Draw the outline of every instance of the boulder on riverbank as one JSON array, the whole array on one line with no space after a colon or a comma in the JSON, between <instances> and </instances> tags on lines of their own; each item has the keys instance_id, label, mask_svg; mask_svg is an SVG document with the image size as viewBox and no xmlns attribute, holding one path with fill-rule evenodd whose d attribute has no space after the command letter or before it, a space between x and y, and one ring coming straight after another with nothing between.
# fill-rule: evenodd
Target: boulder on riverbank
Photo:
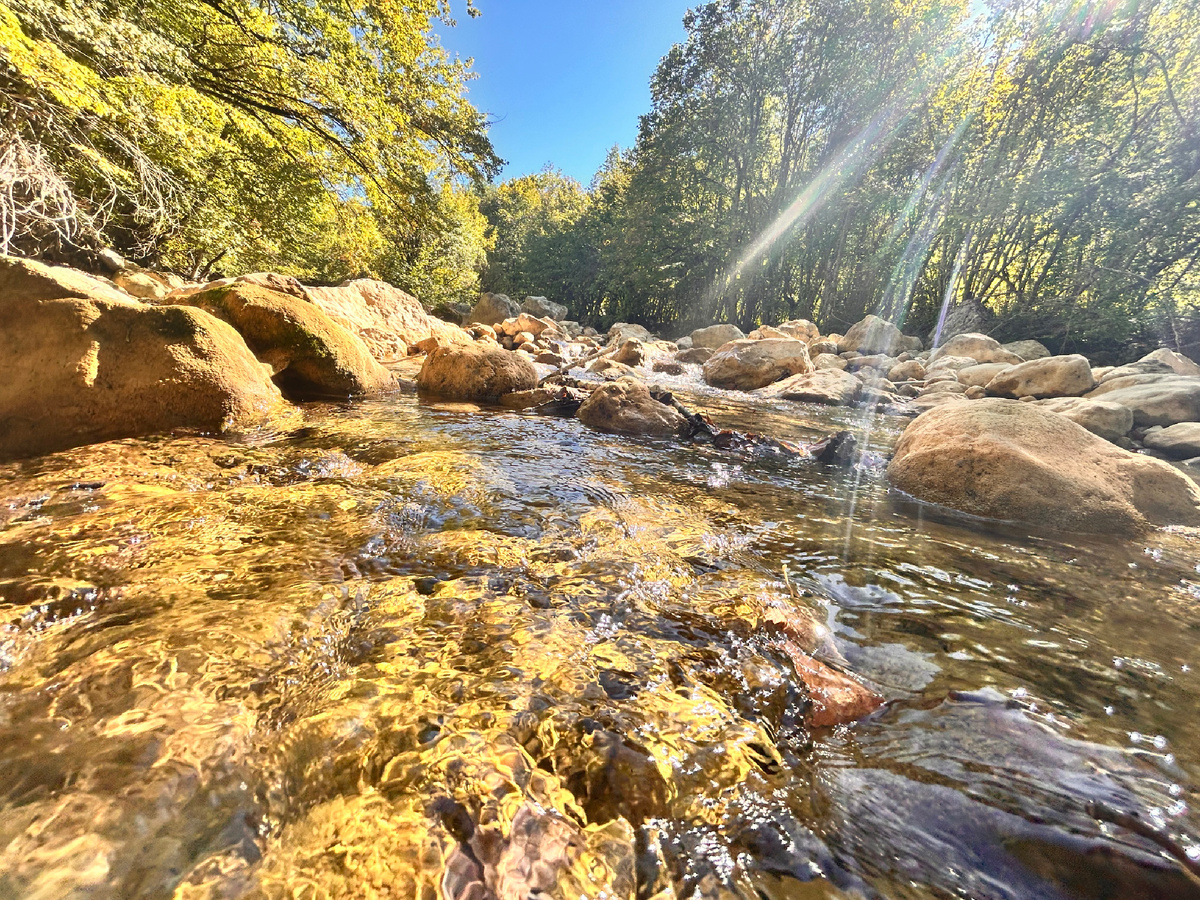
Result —
<instances>
[{"instance_id":1,"label":"boulder on riverbank","mask_svg":"<svg viewBox=\"0 0 1200 900\"><path fill-rule=\"evenodd\" d=\"M531 361L522 354L507 350L486 340L465 345L435 348L426 358L417 377L418 391L449 399L494 402L506 394L532 390L537 386L537 371Z\"/></svg>"},{"instance_id":2,"label":"boulder on riverbank","mask_svg":"<svg viewBox=\"0 0 1200 900\"><path fill-rule=\"evenodd\" d=\"M1136 426L1168 426L1184 422L1200 421L1200 377L1180 375L1147 374L1126 376L1108 380L1086 395L1087 399L1099 399L1120 404L1132 410Z\"/></svg>"},{"instance_id":3,"label":"boulder on riverbank","mask_svg":"<svg viewBox=\"0 0 1200 900\"><path fill-rule=\"evenodd\" d=\"M304 287L304 295L313 305L360 338L377 361L386 363L404 359L413 345L426 338L435 337L443 344L466 343L472 339L461 328L427 313L415 297L387 283L371 279L356 279L335 287Z\"/></svg>"},{"instance_id":4,"label":"boulder on riverbank","mask_svg":"<svg viewBox=\"0 0 1200 900\"><path fill-rule=\"evenodd\" d=\"M1148 429L1143 438L1145 446L1161 452L1175 459L1191 459L1200 456L1200 422L1186 422L1165 427L1155 427Z\"/></svg>"},{"instance_id":5,"label":"boulder on riverbank","mask_svg":"<svg viewBox=\"0 0 1200 900\"><path fill-rule=\"evenodd\" d=\"M1003 363L1011 365L1023 362L1023 358L1017 354L1003 348L997 340L981 333L970 332L953 336L931 352L929 359L930 364L942 357L966 357L972 359L977 363Z\"/></svg>"},{"instance_id":6,"label":"boulder on riverbank","mask_svg":"<svg viewBox=\"0 0 1200 900\"><path fill-rule=\"evenodd\" d=\"M737 340L723 346L703 366L704 380L710 385L722 388L748 391L763 387L791 375L814 372L806 343L792 339L766 339L761 340Z\"/></svg>"},{"instance_id":7,"label":"boulder on riverbank","mask_svg":"<svg viewBox=\"0 0 1200 900\"><path fill-rule=\"evenodd\" d=\"M1004 369L985 385L988 394L1016 398L1028 396L1033 398L1080 396L1092 390L1095 386L1090 364L1083 355L1063 355L1028 361Z\"/></svg>"},{"instance_id":8,"label":"boulder on riverbank","mask_svg":"<svg viewBox=\"0 0 1200 900\"><path fill-rule=\"evenodd\" d=\"M507 319L516 317L521 311L520 306L505 294L489 292L483 292L469 314L470 323L479 323L489 325L495 325Z\"/></svg>"},{"instance_id":9,"label":"boulder on riverbank","mask_svg":"<svg viewBox=\"0 0 1200 900\"><path fill-rule=\"evenodd\" d=\"M1068 418L1105 440L1116 441L1128 434L1133 427L1133 415L1131 410L1119 404L1100 400L1094 400L1078 397L1060 397L1035 401L1035 405Z\"/></svg>"},{"instance_id":10,"label":"boulder on riverbank","mask_svg":"<svg viewBox=\"0 0 1200 900\"><path fill-rule=\"evenodd\" d=\"M542 296L526 296L519 310L536 318L548 318L560 322L566 319L568 314L568 308L564 305L553 302Z\"/></svg>"},{"instance_id":11,"label":"boulder on riverbank","mask_svg":"<svg viewBox=\"0 0 1200 900\"><path fill-rule=\"evenodd\" d=\"M906 348L905 338L900 329L893 324L875 315L868 315L849 329L839 344L841 352L854 351L864 355L883 354L889 356L896 356Z\"/></svg>"},{"instance_id":12,"label":"boulder on riverbank","mask_svg":"<svg viewBox=\"0 0 1200 900\"><path fill-rule=\"evenodd\" d=\"M983 399L932 409L912 421L901 438L887 472L894 486L914 497L980 516L1082 532L1133 534L1154 526L1171 524L1200 525L1200 486L1166 463L1122 450L1070 420L1029 403L1000 399Z\"/></svg>"},{"instance_id":13,"label":"boulder on riverbank","mask_svg":"<svg viewBox=\"0 0 1200 900\"><path fill-rule=\"evenodd\" d=\"M28 456L95 442L186 428L214 432L243 430L267 423L286 411L281 393L234 328L198 308L144 305L101 281L69 269L8 258L0 259L0 457Z\"/></svg>"},{"instance_id":14,"label":"boulder on riverbank","mask_svg":"<svg viewBox=\"0 0 1200 900\"><path fill-rule=\"evenodd\" d=\"M863 392L863 382L856 376L841 370L832 369L794 375L754 391L754 395L765 398L776 398L802 402L812 402L826 405L843 406L853 403Z\"/></svg>"},{"instance_id":15,"label":"boulder on riverbank","mask_svg":"<svg viewBox=\"0 0 1200 900\"><path fill-rule=\"evenodd\" d=\"M715 350L732 341L746 339L746 335L737 326L730 324L717 324L694 330L691 334L692 347L701 348L709 348Z\"/></svg>"},{"instance_id":16,"label":"boulder on riverbank","mask_svg":"<svg viewBox=\"0 0 1200 900\"><path fill-rule=\"evenodd\" d=\"M396 388L389 372L376 361L360 339L313 304L279 292L247 283L235 283L194 294L186 298L188 305L203 309L234 327L260 361L270 366L275 381L288 395L298 399L356 396L384 392Z\"/></svg>"},{"instance_id":17,"label":"boulder on riverbank","mask_svg":"<svg viewBox=\"0 0 1200 900\"><path fill-rule=\"evenodd\" d=\"M678 410L654 399L646 385L638 379L625 377L598 387L580 407L577 413L578 419L585 424L602 431L625 434L665 437L682 437L688 433L688 422Z\"/></svg>"}]
</instances>

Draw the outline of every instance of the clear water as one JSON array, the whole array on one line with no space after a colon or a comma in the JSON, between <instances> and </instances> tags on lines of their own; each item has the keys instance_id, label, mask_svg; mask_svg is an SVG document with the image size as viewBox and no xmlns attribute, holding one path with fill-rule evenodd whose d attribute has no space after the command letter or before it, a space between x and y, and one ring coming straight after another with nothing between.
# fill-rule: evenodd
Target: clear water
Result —
<instances>
[{"instance_id":1,"label":"clear water","mask_svg":"<svg viewBox=\"0 0 1200 900\"><path fill-rule=\"evenodd\" d=\"M875 419L867 464L847 473L795 459L753 457L593 433L578 422L423 401L407 394L351 406L310 405L302 430L235 441L186 436L117 442L0 466L0 898L502 898L1197 897L1200 887L1169 854L1196 853L1200 603L1200 538L1169 530L1132 542L1037 533L939 512L889 492L880 464L904 421ZM763 619L771 606L817 621L808 649L855 672L890 700L877 715L848 727L814 729L781 634ZM865 424L860 414L781 402L764 406L710 391L688 396L721 422L795 441Z\"/></svg>"}]
</instances>

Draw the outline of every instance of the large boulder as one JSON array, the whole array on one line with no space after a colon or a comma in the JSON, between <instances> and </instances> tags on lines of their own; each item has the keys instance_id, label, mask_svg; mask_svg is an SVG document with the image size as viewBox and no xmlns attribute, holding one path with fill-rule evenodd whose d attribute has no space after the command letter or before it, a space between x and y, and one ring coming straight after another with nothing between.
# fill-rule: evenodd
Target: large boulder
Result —
<instances>
[{"instance_id":1,"label":"large boulder","mask_svg":"<svg viewBox=\"0 0 1200 900\"><path fill-rule=\"evenodd\" d=\"M897 363L888 370L887 377L891 382L914 381L922 381L926 376L926 369L920 360L913 359Z\"/></svg>"},{"instance_id":2,"label":"large boulder","mask_svg":"<svg viewBox=\"0 0 1200 900\"><path fill-rule=\"evenodd\" d=\"M929 357L930 364L944 356L968 357L979 363L998 363L1015 364L1024 361L1022 357L1003 348L998 341L987 335L972 332L955 335L933 350Z\"/></svg>"},{"instance_id":3,"label":"large boulder","mask_svg":"<svg viewBox=\"0 0 1200 900\"><path fill-rule=\"evenodd\" d=\"M139 303L107 284L73 270L0 257L0 457L28 456L90 443L185 428L217 433L247 429L270 421L287 408L278 389L234 328L201 310L177 306L152 306Z\"/></svg>"},{"instance_id":4,"label":"large boulder","mask_svg":"<svg viewBox=\"0 0 1200 900\"><path fill-rule=\"evenodd\" d=\"M675 355L675 359L682 363L702 364L706 362L714 355L715 351L711 348L699 347L694 347L688 349L682 350Z\"/></svg>"},{"instance_id":5,"label":"large boulder","mask_svg":"<svg viewBox=\"0 0 1200 900\"><path fill-rule=\"evenodd\" d=\"M898 443L887 473L895 487L918 498L976 515L1080 532L1133 534L1154 526L1172 524L1200 525L1200 486L1166 463L1120 449L1067 418L1029 403L990 398L931 409L910 423Z\"/></svg>"},{"instance_id":6,"label":"large boulder","mask_svg":"<svg viewBox=\"0 0 1200 900\"><path fill-rule=\"evenodd\" d=\"M1143 357L1141 361L1154 361L1163 363L1175 374L1191 376L1200 376L1200 365L1188 357L1167 348L1160 348Z\"/></svg>"},{"instance_id":7,"label":"large boulder","mask_svg":"<svg viewBox=\"0 0 1200 900\"><path fill-rule=\"evenodd\" d=\"M1185 422L1166 427L1155 427L1147 430L1143 438L1144 445L1177 459L1188 459L1200 457L1200 422Z\"/></svg>"},{"instance_id":8,"label":"large boulder","mask_svg":"<svg viewBox=\"0 0 1200 900\"><path fill-rule=\"evenodd\" d=\"M1028 396L1039 398L1048 397L1079 396L1093 389L1095 384L1090 365L1087 359L1081 355L1063 355L1028 361L1011 366L999 373L985 386L988 394L1017 398Z\"/></svg>"},{"instance_id":9,"label":"large boulder","mask_svg":"<svg viewBox=\"0 0 1200 900\"><path fill-rule=\"evenodd\" d=\"M1003 344L1002 349L1020 356L1025 361L1045 358L1052 355L1048 348L1036 340L1020 340Z\"/></svg>"},{"instance_id":10,"label":"large boulder","mask_svg":"<svg viewBox=\"0 0 1200 900\"><path fill-rule=\"evenodd\" d=\"M666 437L670 436L681 437L686 435L689 426L686 419L678 410L655 399L642 381L632 378L621 378L595 389L579 408L577 416L581 422L602 431L625 434Z\"/></svg>"},{"instance_id":11,"label":"large boulder","mask_svg":"<svg viewBox=\"0 0 1200 900\"><path fill-rule=\"evenodd\" d=\"M842 352L854 351L866 355L881 353L890 356L897 356L904 348L904 336L897 326L875 315L869 315L849 329L839 345Z\"/></svg>"},{"instance_id":12,"label":"large boulder","mask_svg":"<svg viewBox=\"0 0 1200 900\"><path fill-rule=\"evenodd\" d=\"M489 292L483 292L471 311L469 318L471 323L494 325L508 319L516 317L521 311L520 306L505 294Z\"/></svg>"},{"instance_id":13,"label":"large boulder","mask_svg":"<svg viewBox=\"0 0 1200 900\"><path fill-rule=\"evenodd\" d=\"M1010 366L1005 363L984 363L962 368L957 370L957 379L966 386L974 386L985 387L1000 373Z\"/></svg>"},{"instance_id":14,"label":"large boulder","mask_svg":"<svg viewBox=\"0 0 1200 900\"><path fill-rule=\"evenodd\" d=\"M746 335L737 326L730 324L716 324L707 327L694 330L691 334L692 346L710 348L715 350L732 341L745 339Z\"/></svg>"},{"instance_id":15,"label":"large boulder","mask_svg":"<svg viewBox=\"0 0 1200 900\"><path fill-rule=\"evenodd\" d=\"M536 296L526 296L519 310L536 318L544 317L560 322L566 319L568 312L567 306L550 301L546 297Z\"/></svg>"},{"instance_id":16,"label":"large boulder","mask_svg":"<svg viewBox=\"0 0 1200 900\"><path fill-rule=\"evenodd\" d=\"M270 366L276 383L289 395L299 399L354 396L382 392L395 388L393 377L372 356L363 341L312 304L288 295L248 283L236 283L195 294L187 298L187 304L205 310L233 326L260 360Z\"/></svg>"},{"instance_id":17,"label":"large boulder","mask_svg":"<svg viewBox=\"0 0 1200 900\"><path fill-rule=\"evenodd\" d=\"M728 343L715 353L703 366L704 379L710 385L726 389L753 390L765 386L790 375L814 372L806 343L797 340L765 339L759 341L739 340Z\"/></svg>"},{"instance_id":18,"label":"large boulder","mask_svg":"<svg viewBox=\"0 0 1200 900\"><path fill-rule=\"evenodd\" d=\"M617 322L608 330L606 337L606 344L620 344L629 339L635 339L645 342L654 341L654 335L640 324Z\"/></svg>"},{"instance_id":19,"label":"large boulder","mask_svg":"<svg viewBox=\"0 0 1200 900\"><path fill-rule=\"evenodd\" d=\"M777 326L777 330L790 337L810 343L820 339L820 331L817 325L807 319L797 319L784 322Z\"/></svg>"},{"instance_id":20,"label":"large boulder","mask_svg":"<svg viewBox=\"0 0 1200 900\"><path fill-rule=\"evenodd\" d=\"M506 394L535 389L538 380L537 371L531 361L522 354L506 350L490 342L483 341L470 344L436 348L427 356L417 377L417 387L421 392L449 399L494 402Z\"/></svg>"},{"instance_id":21,"label":"large boulder","mask_svg":"<svg viewBox=\"0 0 1200 900\"><path fill-rule=\"evenodd\" d=\"M859 398L863 389L863 382L857 377L845 371L834 369L794 375L755 391L758 396L837 406L849 405Z\"/></svg>"},{"instance_id":22,"label":"large boulder","mask_svg":"<svg viewBox=\"0 0 1200 900\"><path fill-rule=\"evenodd\" d=\"M1183 422L1200 421L1200 377L1179 375L1133 375L1106 381L1086 395L1088 399L1101 399L1128 407L1132 412L1136 426L1168 426Z\"/></svg>"},{"instance_id":23,"label":"large boulder","mask_svg":"<svg viewBox=\"0 0 1200 900\"><path fill-rule=\"evenodd\" d=\"M929 336L929 346L936 346L959 334L985 332L994 319L994 315L978 301L969 298L945 309L937 324Z\"/></svg>"},{"instance_id":24,"label":"large boulder","mask_svg":"<svg viewBox=\"0 0 1200 900\"><path fill-rule=\"evenodd\" d=\"M1055 413L1065 416L1095 434L1109 441L1116 441L1129 433L1134 424L1132 411L1119 404L1102 400L1094 400L1078 397L1060 397L1034 401L1037 406Z\"/></svg>"},{"instance_id":25,"label":"large boulder","mask_svg":"<svg viewBox=\"0 0 1200 900\"><path fill-rule=\"evenodd\" d=\"M472 339L460 328L428 314L415 297L387 283L371 279L355 279L334 287L305 287L304 291L308 300L344 327L358 335L377 361L391 362L406 358L409 347L426 338L435 337L443 344L466 343Z\"/></svg>"}]
</instances>

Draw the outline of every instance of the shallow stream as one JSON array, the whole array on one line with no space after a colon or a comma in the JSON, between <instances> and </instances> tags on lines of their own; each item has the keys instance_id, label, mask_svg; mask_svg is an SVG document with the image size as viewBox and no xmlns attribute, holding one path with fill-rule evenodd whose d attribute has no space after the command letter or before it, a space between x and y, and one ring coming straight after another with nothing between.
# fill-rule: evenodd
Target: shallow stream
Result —
<instances>
[{"instance_id":1,"label":"shallow stream","mask_svg":"<svg viewBox=\"0 0 1200 900\"><path fill-rule=\"evenodd\" d=\"M1200 766L1200 535L1182 530L1125 542L1035 532L940 512L889 491L881 465L905 421L783 402L753 405L722 391L685 395L719 422L789 440L809 440L848 426L872 449L852 470L599 434L572 420L418 400L412 393L348 406L310 404L297 430L233 440L178 436L116 442L0 466L0 900L68 898L727 898L1200 898L1200 883L1171 856L1200 858L1195 785ZM767 610L814 622L806 650L865 679L890 701L868 720L831 729L810 727L808 698Z\"/></svg>"}]
</instances>

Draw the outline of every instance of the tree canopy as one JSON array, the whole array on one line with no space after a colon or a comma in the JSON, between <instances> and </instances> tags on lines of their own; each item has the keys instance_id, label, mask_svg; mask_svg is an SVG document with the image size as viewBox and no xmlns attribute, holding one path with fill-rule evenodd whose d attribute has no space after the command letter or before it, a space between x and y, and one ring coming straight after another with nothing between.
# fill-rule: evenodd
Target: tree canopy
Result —
<instances>
[{"instance_id":1,"label":"tree canopy","mask_svg":"<svg viewBox=\"0 0 1200 900\"><path fill-rule=\"evenodd\" d=\"M137 260L202 275L223 267L238 270L269 267L326 280L364 272L453 289L454 278L434 271L448 263L472 272L482 261L482 220L469 192L499 169L483 116L464 99L467 65L446 55L432 34L433 21L450 17L449 0L271 0L161 0L6 0L0 4L0 161L6 186L0 250L50 254L109 243Z\"/></svg>"}]
</instances>

